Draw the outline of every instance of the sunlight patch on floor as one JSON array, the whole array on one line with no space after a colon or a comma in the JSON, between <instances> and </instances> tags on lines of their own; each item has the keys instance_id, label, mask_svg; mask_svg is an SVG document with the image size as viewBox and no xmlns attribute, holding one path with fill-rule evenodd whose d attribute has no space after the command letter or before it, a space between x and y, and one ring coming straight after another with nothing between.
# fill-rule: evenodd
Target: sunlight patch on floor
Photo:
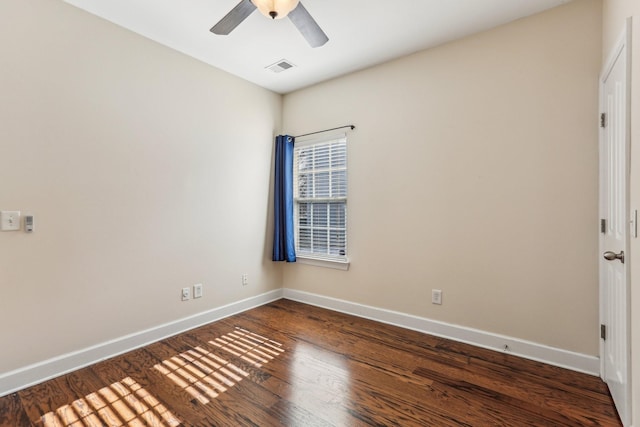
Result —
<instances>
[{"instance_id":1,"label":"sunlight patch on floor","mask_svg":"<svg viewBox=\"0 0 640 427\"><path fill-rule=\"evenodd\" d=\"M160 372L202 404L206 404L220 395L250 375L250 374L233 363L200 346L197 346L176 356L166 359L153 367ZM213 340L208 343L233 355L256 367L260 367L284 351L279 343L237 327L234 331Z\"/></svg>"},{"instance_id":2,"label":"sunlight patch on floor","mask_svg":"<svg viewBox=\"0 0 640 427\"><path fill-rule=\"evenodd\" d=\"M127 377L71 403L63 406L42 416L41 420L44 427L100 427L107 426L111 427L130 426L163 426L176 427L182 423L154 397L131 378Z\"/></svg>"},{"instance_id":3,"label":"sunlight patch on floor","mask_svg":"<svg viewBox=\"0 0 640 427\"><path fill-rule=\"evenodd\" d=\"M236 327L235 331L209 342L209 343L222 349L248 362L257 367L260 367L282 353L282 344L244 329Z\"/></svg>"}]
</instances>

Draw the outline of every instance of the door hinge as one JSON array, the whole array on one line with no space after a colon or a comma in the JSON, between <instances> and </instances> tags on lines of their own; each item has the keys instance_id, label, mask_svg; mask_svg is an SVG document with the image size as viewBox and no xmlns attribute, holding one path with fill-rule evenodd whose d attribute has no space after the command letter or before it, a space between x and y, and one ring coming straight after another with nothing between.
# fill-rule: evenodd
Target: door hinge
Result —
<instances>
[{"instance_id":1,"label":"door hinge","mask_svg":"<svg viewBox=\"0 0 640 427\"><path fill-rule=\"evenodd\" d=\"M601 113L600 118L600 126L601 128L605 128L606 126L606 113Z\"/></svg>"},{"instance_id":2,"label":"door hinge","mask_svg":"<svg viewBox=\"0 0 640 427\"><path fill-rule=\"evenodd\" d=\"M602 340L606 340L606 326L603 324L601 324L600 327L600 337Z\"/></svg>"},{"instance_id":3,"label":"door hinge","mask_svg":"<svg viewBox=\"0 0 640 427\"><path fill-rule=\"evenodd\" d=\"M604 234L605 232L606 234L606 219L601 219L600 222L600 232Z\"/></svg>"}]
</instances>

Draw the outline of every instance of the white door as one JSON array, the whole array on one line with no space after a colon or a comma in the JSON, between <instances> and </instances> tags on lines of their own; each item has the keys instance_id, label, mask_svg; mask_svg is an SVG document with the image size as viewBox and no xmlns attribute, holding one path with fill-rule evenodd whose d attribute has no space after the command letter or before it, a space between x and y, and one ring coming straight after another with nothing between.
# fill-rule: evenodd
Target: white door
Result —
<instances>
[{"instance_id":1,"label":"white door","mask_svg":"<svg viewBox=\"0 0 640 427\"><path fill-rule=\"evenodd\" d=\"M629 133L628 120L629 107L628 82L628 39L626 31L606 67L601 80L600 182L601 227L600 252L600 282L602 334L601 345L602 377L608 385L621 419L625 426L630 425L630 404L631 400L630 375L630 325L628 264L623 257L629 257L628 178Z\"/></svg>"}]
</instances>

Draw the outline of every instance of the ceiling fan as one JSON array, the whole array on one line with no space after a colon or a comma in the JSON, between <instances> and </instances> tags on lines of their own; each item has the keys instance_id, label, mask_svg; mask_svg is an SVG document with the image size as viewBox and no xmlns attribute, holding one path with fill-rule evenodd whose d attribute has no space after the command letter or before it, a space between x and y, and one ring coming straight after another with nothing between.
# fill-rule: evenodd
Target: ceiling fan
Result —
<instances>
[{"instance_id":1,"label":"ceiling fan","mask_svg":"<svg viewBox=\"0 0 640 427\"><path fill-rule=\"evenodd\" d=\"M311 47L315 48L324 45L329 39L313 18L299 0L242 0L235 7L216 24L210 30L212 33L220 35L227 35L257 9L264 15L273 19L281 19L288 16L291 21L307 41Z\"/></svg>"}]
</instances>

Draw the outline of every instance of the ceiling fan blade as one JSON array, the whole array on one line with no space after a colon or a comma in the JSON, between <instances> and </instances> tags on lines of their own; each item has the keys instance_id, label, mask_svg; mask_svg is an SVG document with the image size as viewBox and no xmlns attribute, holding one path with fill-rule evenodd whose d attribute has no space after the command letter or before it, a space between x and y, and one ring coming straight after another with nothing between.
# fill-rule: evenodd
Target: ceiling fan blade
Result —
<instances>
[{"instance_id":1,"label":"ceiling fan blade","mask_svg":"<svg viewBox=\"0 0 640 427\"><path fill-rule=\"evenodd\" d=\"M252 13L256 10L256 6L249 0L243 0L237 5L215 25L210 30L212 33L220 35L227 35L232 31Z\"/></svg>"},{"instance_id":2,"label":"ceiling fan blade","mask_svg":"<svg viewBox=\"0 0 640 427\"><path fill-rule=\"evenodd\" d=\"M300 1L295 9L288 14L289 18L307 41L311 47L315 48L324 45L329 39Z\"/></svg>"}]
</instances>

